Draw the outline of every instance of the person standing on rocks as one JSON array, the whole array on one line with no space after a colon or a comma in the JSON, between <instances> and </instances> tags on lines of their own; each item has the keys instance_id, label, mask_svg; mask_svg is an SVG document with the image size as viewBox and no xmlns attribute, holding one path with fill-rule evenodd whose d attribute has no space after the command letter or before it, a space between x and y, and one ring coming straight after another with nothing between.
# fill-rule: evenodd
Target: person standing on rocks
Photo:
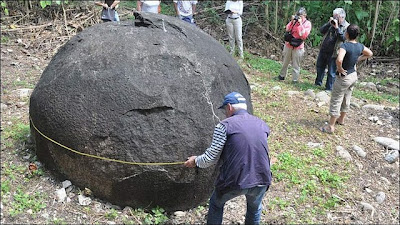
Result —
<instances>
[{"instance_id":1,"label":"person standing on rocks","mask_svg":"<svg viewBox=\"0 0 400 225\"><path fill-rule=\"evenodd\" d=\"M317 60L316 68L317 72L317 76L315 80L315 85L322 86L326 66L328 66L328 70L326 84L325 89L331 92L334 81L335 81L336 65L335 61L338 53L338 49L341 43L345 41L345 31L349 24L345 19L346 15L344 9L340 8L336 8L333 12L333 17L330 17L329 21L320 28L320 31L325 37L320 48L320 51Z\"/></svg>"},{"instance_id":2,"label":"person standing on rocks","mask_svg":"<svg viewBox=\"0 0 400 225\"><path fill-rule=\"evenodd\" d=\"M304 48L304 42L310 33L312 27L311 23L307 18L306 8L302 7L297 11L296 15L292 15L292 19L286 26L286 32L291 32L292 36L291 41L285 41L283 52L283 63L282 68L278 77L279 80L283 80L285 79L290 61L292 62L293 71L292 74L292 81L297 83L300 75L300 63L303 57L305 51Z\"/></svg>"},{"instance_id":3,"label":"person standing on rocks","mask_svg":"<svg viewBox=\"0 0 400 225\"><path fill-rule=\"evenodd\" d=\"M195 24L194 16L195 14L197 1L187 0L173 0L176 13L177 16L182 20L188 22L192 24Z\"/></svg>"},{"instance_id":4,"label":"person standing on rocks","mask_svg":"<svg viewBox=\"0 0 400 225\"><path fill-rule=\"evenodd\" d=\"M352 91L357 80L356 63L371 57L373 54L371 50L360 43L358 43L356 39L360 32L359 28L356 24L352 24L347 27L347 30L345 36L348 42L342 43L339 50L338 56L336 60L337 70L337 78L334 83L331 96L329 113L330 117L329 124L321 128L321 132L333 133L335 129L334 127L336 123L343 125L345 116L350 106L350 102Z\"/></svg>"},{"instance_id":5,"label":"person standing on rocks","mask_svg":"<svg viewBox=\"0 0 400 225\"><path fill-rule=\"evenodd\" d=\"M118 8L118 4L121 2L118 0L105 0L104 2L100 2L100 1L95 2L95 5L102 6L103 8L103 10L111 10L114 15L113 21L117 21L116 22L120 21L119 16L116 10ZM102 18L103 21L111 21L109 20L105 20Z\"/></svg>"},{"instance_id":6,"label":"person standing on rocks","mask_svg":"<svg viewBox=\"0 0 400 225\"><path fill-rule=\"evenodd\" d=\"M183 166L205 168L214 164L218 161L222 162L219 175L215 183L215 188L209 202L209 209L207 219L207 224L222 224L224 206L227 201L241 195L245 195L247 202L247 210L245 220L245 224L259 224L262 208L262 200L271 183L271 177L269 153L267 139L270 133L270 129L266 123L260 119L248 113L247 108L246 99L240 94L235 91L225 96L222 106L218 108L224 109L227 118L216 125L211 145L202 155L189 157Z\"/></svg>"},{"instance_id":7,"label":"person standing on rocks","mask_svg":"<svg viewBox=\"0 0 400 225\"><path fill-rule=\"evenodd\" d=\"M243 13L243 1L239 1L238 0L234 1L227 1L226 3L224 12L227 14L226 23L227 30L228 34L230 47L230 51L231 55L235 55L235 42L237 43L240 57L242 60L244 57L243 51L242 30L242 21L241 16Z\"/></svg>"},{"instance_id":8,"label":"person standing on rocks","mask_svg":"<svg viewBox=\"0 0 400 225\"><path fill-rule=\"evenodd\" d=\"M161 1L138 0L137 3L137 11L140 12L147 12L159 14L161 11Z\"/></svg>"}]
</instances>

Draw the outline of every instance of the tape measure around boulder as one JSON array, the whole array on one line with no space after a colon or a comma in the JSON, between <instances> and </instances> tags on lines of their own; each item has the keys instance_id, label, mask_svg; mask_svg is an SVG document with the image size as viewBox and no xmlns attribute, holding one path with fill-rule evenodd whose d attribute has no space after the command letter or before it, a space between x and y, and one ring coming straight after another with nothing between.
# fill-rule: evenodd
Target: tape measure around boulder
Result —
<instances>
[{"instance_id":1,"label":"tape measure around boulder","mask_svg":"<svg viewBox=\"0 0 400 225\"><path fill-rule=\"evenodd\" d=\"M110 161L125 164L135 165L148 166L153 166L172 165L180 165L185 163L183 162L137 162L133 162L115 159L108 158L104 157L81 152L73 149L62 144L50 138L41 132L35 125L31 117L29 117L31 123L33 127L41 136L59 146L70 151L80 155L94 158L102 160Z\"/></svg>"}]
</instances>

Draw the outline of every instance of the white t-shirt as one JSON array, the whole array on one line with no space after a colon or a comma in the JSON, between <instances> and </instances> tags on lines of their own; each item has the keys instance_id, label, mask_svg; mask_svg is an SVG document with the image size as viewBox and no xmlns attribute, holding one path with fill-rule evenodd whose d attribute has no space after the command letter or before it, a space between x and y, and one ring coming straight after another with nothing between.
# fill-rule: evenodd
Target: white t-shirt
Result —
<instances>
[{"instance_id":1,"label":"white t-shirt","mask_svg":"<svg viewBox=\"0 0 400 225\"><path fill-rule=\"evenodd\" d=\"M231 18L236 18L242 15L243 11L243 1L228 1L226 2L225 11L230 10L237 13L234 13L227 15Z\"/></svg>"},{"instance_id":2,"label":"white t-shirt","mask_svg":"<svg viewBox=\"0 0 400 225\"><path fill-rule=\"evenodd\" d=\"M161 2L162 1L140 0L142 2L142 6L141 10L144 12L158 13L158 8Z\"/></svg>"},{"instance_id":3,"label":"white t-shirt","mask_svg":"<svg viewBox=\"0 0 400 225\"><path fill-rule=\"evenodd\" d=\"M179 0L175 0L172 2L177 3L177 7L179 14L179 15L184 16L188 16L193 15L192 6L193 5L197 4L197 1L191 1Z\"/></svg>"}]
</instances>

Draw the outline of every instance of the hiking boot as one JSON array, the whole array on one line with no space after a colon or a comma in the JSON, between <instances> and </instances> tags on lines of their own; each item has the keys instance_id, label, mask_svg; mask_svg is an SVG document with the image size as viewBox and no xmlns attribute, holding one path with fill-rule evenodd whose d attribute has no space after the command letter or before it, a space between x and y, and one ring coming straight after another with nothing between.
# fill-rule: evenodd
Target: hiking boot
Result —
<instances>
[{"instance_id":1,"label":"hiking boot","mask_svg":"<svg viewBox=\"0 0 400 225\"><path fill-rule=\"evenodd\" d=\"M281 80L285 80L285 77L281 77L279 74L278 79L278 80L283 81Z\"/></svg>"}]
</instances>

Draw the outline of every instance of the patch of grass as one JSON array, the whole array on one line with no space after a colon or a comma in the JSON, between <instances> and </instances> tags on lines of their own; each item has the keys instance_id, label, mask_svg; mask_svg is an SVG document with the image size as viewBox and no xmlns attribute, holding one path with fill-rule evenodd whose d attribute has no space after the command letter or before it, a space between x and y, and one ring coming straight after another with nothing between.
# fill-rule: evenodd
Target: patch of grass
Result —
<instances>
[{"instance_id":1,"label":"patch of grass","mask_svg":"<svg viewBox=\"0 0 400 225\"><path fill-rule=\"evenodd\" d=\"M312 150L312 154L315 156L324 158L328 155L327 154L324 150L325 149L320 148L316 148Z\"/></svg>"},{"instance_id":2,"label":"patch of grass","mask_svg":"<svg viewBox=\"0 0 400 225\"><path fill-rule=\"evenodd\" d=\"M59 225L63 225L68 224L63 220L65 219L59 218L54 218L52 221L53 224Z\"/></svg>"},{"instance_id":3,"label":"patch of grass","mask_svg":"<svg viewBox=\"0 0 400 225\"><path fill-rule=\"evenodd\" d=\"M6 181L2 181L1 184L1 190L2 196L10 191L11 187L10 182L9 180L4 180Z\"/></svg>"},{"instance_id":4,"label":"patch of grass","mask_svg":"<svg viewBox=\"0 0 400 225\"><path fill-rule=\"evenodd\" d=\"M372 76L365 77L365 80L362 81L365 82L371 82L375 84L388 85L386 84L393 83L397 83L399 82L398 78L386 77L388 78L380 78Z\"/></svg>"},{"instance_id":5,"label":"patch of grass","mask_svg":"<svg viewBox=\"0 0 400 225\"><path fill-rule=\"evenodd\" d=\"M269 208L274 209L276 205L277 206L278 206L280 210L284 210L288 205L289 207L290 202L287 200L282 199L278 197L277 197L273 199L268 203Z\"/></svg>"},{"instance_id":6,"label":"patch of grass","mask_svg":"<svg viewBox=\"0 0 400 225\"><path fill-rule=\"evenodd\" d=\"M165 223L168 219L168 218L165 214L165 210L159 207L157 207L151 210L152 214L147 214L147 215L145 219L145 223L148 224L161 224Z\"/></svg>"},{"instance_id":7,"label":"patch of grass","mask_svg":"<svg viewBox=\"0 0 400 225\"><path fill-rule=\"evenodd\" d=\"M342 185L344 180L346 180L346 177L342 177L339 175L335 173L333 173L326 169L319 168L315 166L313 166L307 171L310 175L314 175L318 177L320 182L325 185L327 185L334 188L338 188Z\"/></svg>"},{"instance_id":8,"label":"patch of grass","mask_svg":"<svg viewBox=\"0 0 400 225\"><path fill-rule=\"evenodd\" d=\"M391 103L398 103L399 101L399 96L397 95L393 95L385 93L371 92L372 91L361 90L356 88L353 92L353 96L359 99L363 99L370 100L374 102L382 103L386 101L390 102Z\"/></svg>"},{"instance_id":9,"label":"patch of grass","mask_svg":"<svg viewBox=\"0 0 400 225\"><path fill-rule=\"evenodd\" d=\"M11 203L10 215L13 217L20 214L24 212L28 209L31 209L34 214L38 212L42 209L46 207L46 204L42 202L44 197L43 195L38 192L32 193L34 194L24 193L20 187L18 188L17 188L16 192L13 196L13 200Z\"/></svg>"},{"instance_id":10,"label":"patch of grass","mask_svg":"<svg viewBox=\"0 0 400 225\"><path fill-rule=\"evenodd\" d=\"M330 198L326 200L326 201L323 205L324 208L326 209L330 209L336 207L341 200L338 198L334 196L331 196Z\"/></svg>"},{"instance_id":11,"label":"patch of grass","mask_svg":"<svg viewBox=\"0 0 400 225\"><path fill-rule=\"evenodd\" d=\"M29 88L33 89L34 87L34 85L29 83L28 81L24 80L16 80L12 82L12 85L17 88Z\"/></svg>"},{"instance_id":12,"label":"patch of grass","mask_svg":"<svg viewBox=\"0 0 400 225\"><path fill-rule=\"evenodd\" d=\"M163 2L161 2L161 14L172 16L175 16L176 14L174 6L174 4L166 4Z\"/></svg>"},{"instance_id":13,"label":"patch of grass","mask_svg":"<svg viewBox=\"0 0 400 225\"><path fill-rule=\"evenodd\" d=\"M282 67L279 63L273 60L268 59L254 56L249 54L245 54L245 58L247 63L253 68L261 72L266 73L267 73L274 76L274 75L278 76L280 71Z\"/></svg>"},{"instance_id":14,"label":"patch of grass","mask_svg":"<svg viewBox=\"0 0 400 225\"><path fill-rule=\"evenodd\" d=\"M4 35L2 35L1 38L1 43L5 44L6 43L9 41L9 37Z\"/></svg>"},{"instance_id":15,"label":"patch of grass","mask_svg":"<svg viewBox=\"0 0 400 225\"><path fill-rule=\"evenodd\" d=\"M10 127L6 127L3 132L2 134L2 138L4 136L5 139L10 138L14 140L15 141L23 142L26 141L28 136L30 132L30 128L29 125L26 124L21 122L16 122Z\"/></svg>"},{"instance_id":16,"label":"patch of grass","mask_svg":"<svg viewBox=\"0 0 400 225\"><path fill-rule=\"evenodd\" d=\"M12 164L9 166L5 164L3 166L3 173L2 175L7 178L9 178L13 181L14 180L16 180L16 176L19 175L24 174L26 170L26 167L24 166L18 166L14 164Z\"/></svg>"},{"instance_id":17,"label":"patch of grass","mask_svg":"<svg viewBox=\"0 0 400 225\"><path fill-rule=\"evenodd\" d=\"M112 220L116 219L118 216L118 214L116 210L115 209L111 209L110 211L105 213L105 218Z\"/></svg>"},{"instance_id":18,"label":"patch of grass","mask_svg":"<svg viewBox=\"0 0 400 225\"><path fill-rule=\"evenodd\" d=\"M301 195L302 197L311 196L315 194L318 189L318 186L315 180L308 180L301 188Z\"/></svg>"},{"instance_id":19,"label":"patch of grass","mask_svg":"<svg viewBox=\"0 0 400 225\"><path fill-rule=\"evenodd\" d=\"M150 212L147 212L142 209L141 208L132 210L132 215L134 216L145 224L163 224L168 221L168 216L167 218L165 210L159 207L155 207L157 208L153 208Z\"/></svg>"}]
</instances>

